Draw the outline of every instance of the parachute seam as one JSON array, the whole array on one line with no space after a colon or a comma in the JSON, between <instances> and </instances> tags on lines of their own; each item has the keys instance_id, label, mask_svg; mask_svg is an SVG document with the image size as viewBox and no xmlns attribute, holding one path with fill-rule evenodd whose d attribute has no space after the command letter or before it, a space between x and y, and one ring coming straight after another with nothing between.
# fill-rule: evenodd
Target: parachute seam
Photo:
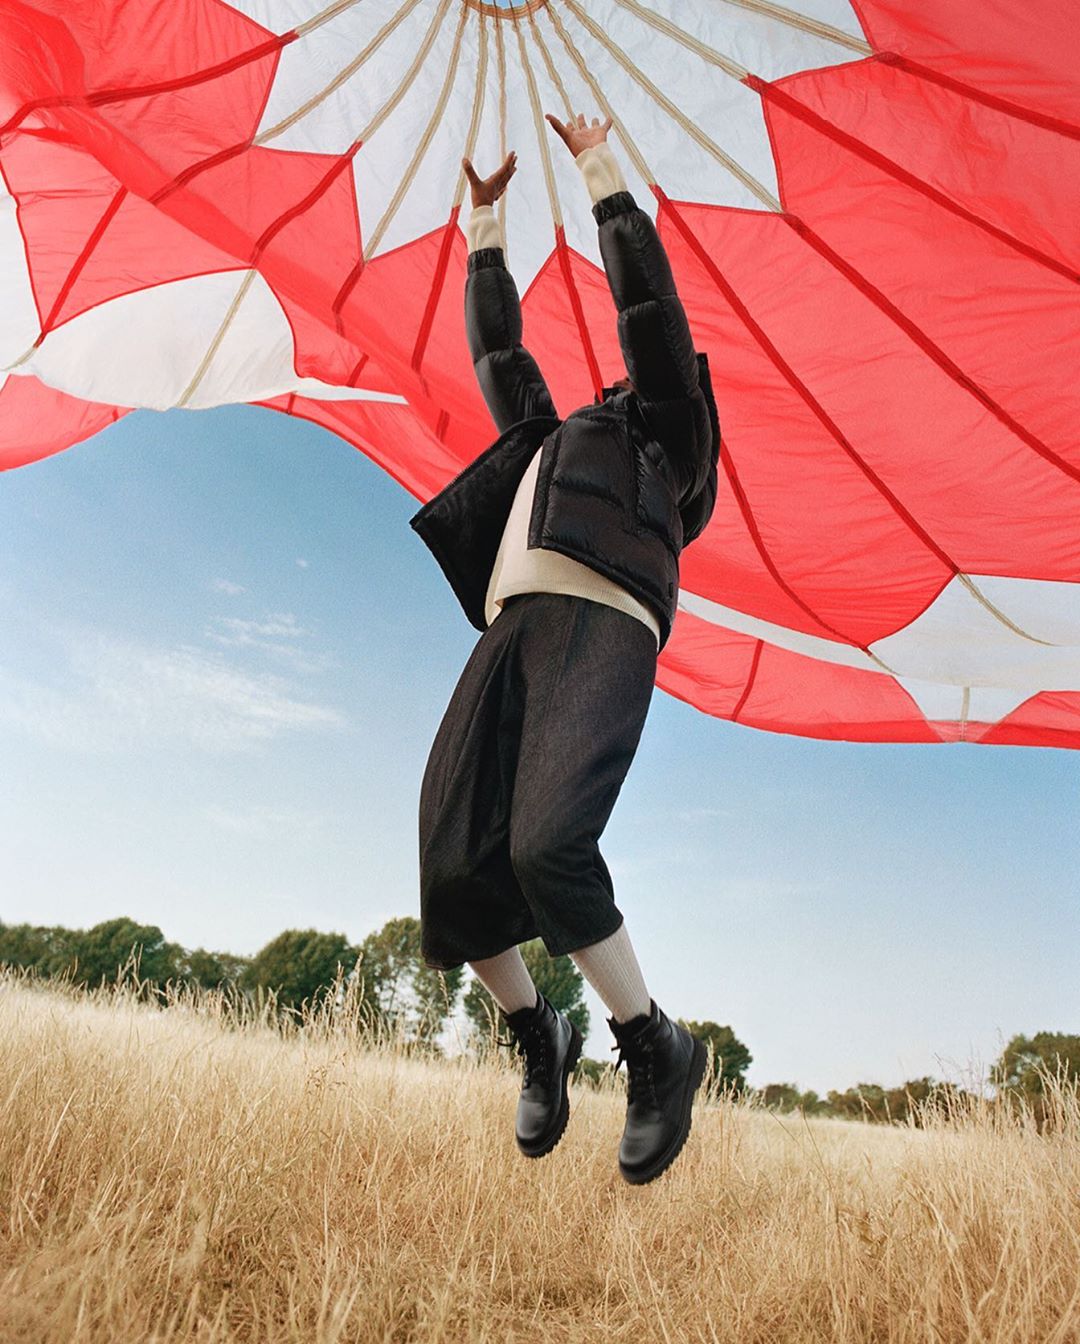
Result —
<instances>
[{"instance_id":1,"label":"parachute seam","mask_svg":"<svg viewBox=\"0 0 1080 1344\"><path fill-rule=\"evenodd\" d=\"M978 587L967 573L958 570L957 577L963 585L982 606L1002 624L1019 636L1031 642L1048 647L1062 647L1051 641L1042 640L1031 634L1014 622L993 603Z\"/></svg>"},{"instance_id":2,"label":"parachute seam","mask_svg":"<svg viewBox=\"0 0 1080 1344\"><path fill-rule=\"evenodd\" d=\"M255 244L250 259L255 265L278 232L317 202L406 93L418 74L442 25L451 0L441 0L440 8L433 19L413 60L392 94L346 150L337 157L328 171L302 200L280 214L264 231ZM233 302L179 404L184 405L198 387L236 314L254 276L254 269ZM340 73L321 94L310 100L289 118L251 142L252 146L260 144L299 120L322 101L332 88L343 82ZM419 0L406 0L405 4L372 40L353 64L362 63ZM363 269L354 265L344 283L351 288ZM331 305L337 323L340 323L340 306ZM344 286L334 299L342 298Z\"/></svg>"},{"instance_id":3,"label":"parachute seam","mask_svg":"<svg viewBox=\"0 0 1080 1344\"><path fill-rule=\"evenodd\" d=\"M737 722L742 711L748 699L755 681L765 642L760 638L755 641L755 647L752 657L746 681L742 692L730 716L731 722Z\"/></svg>"},{"instance_id":4,"label":"parachute seam","mask_svg":"<svg viewBox=\"0 0 1080 1344\"><path fill-rule=\"evenodd\" d=\"M454 205L448 222L443 227L441 241L434 274L411 358L411 366L424 383L420 370L447 272L451 245L457 226L459 207Z\"/></svg>"},{"instance_id":5,"label":"parachute seam","mask_svg":"<svg viewBox=\"0 0 1080 1344\"><path fill-rule=\"evenodd\" d=\"M1006 115L1068 138L1080 140L1080 127L1062 118L1039 112L1005 98L984 91L972 85L893 52L879 52L878 59L883 63L897 68L914 77L940 86Z\"/></svg>"},{"instance_id":6,"label":"parachute seam","mask_svg":"<svg viewBox=\"0 0 1080 1344\"><path fill-rule=\"evenodd\" d=\"M357 148L370 137L393 108L401 100L418 73L434 39L434 33L441 24L450 0L444 0L443 8L429 27L425 40L405 76L382 108L374 116L350 149L350 153L355 153ZM339 334L343 334L344 326L341 316L342 310L364 269L368 259L366 250L361 250L361 254L341 285L331 305L335 320L335 326ZM450 223L455 221L452 213Z\"/></svg>"},{"instance_id":7,"label":"parachute seam","mask_svg":"<svg viewBox=\"0 0 1080 1344\"><path fill-rule=\"evenodd\" d=\"M451 241L458 222L466 179L463 167L459 172L449 219L445 227L434 274L411 359L411 366L422 379L420 370L448 267ZM466 140L465 155L472 158L484 101L484 91L487 63L487 35L485 14L481 11L479 20L480 44L471 118ZM439 101L425 132L425 140L429 143L435 125L441 118L457 70L462 35L470 7L463 2L461 19L455 41L451 64ZM382 230L387 218L385 213L376 231L376 236ZM404 178L398 190L402 199L406 189ZM419 145L413 163L418 164L421 151ZM439 419L444 430L445 409ZM369 249L365 247L364 260L369 256ZM437 430L437 437L443 437Z\"/></svg>"},{"instance_id":8,"label":"parachute seam","mask_svg":"<svg viewBox=\"0 0 1080 1344\"><path fill-rule=\"evenodd\" d=\"M575 115L573 105L560 75L556 67L536 21L534 12L530 10L527 15L533 36L542 54L549 76L563 100L565 110L572 119Z\"/></svg>"},{"instance_id":9,"label":"parachute seam","mask_svg":"<svg viewBox=\"0 0 1080 1344\"><path fill-rule=\"evenodd\" d=\"M732 158L668 98L626 54L587 14L575 0L563 0L566 5L586 28L626 72L683 130L686 134L710 154L734 177L770 210L781 211L780 202L764 185ZM741 71L740 82L747 72L740 66L731 65ZM618 1L631 7L631 0ZM648 12L642 11L640 16L645 18Z\"/></svg>"},{"instance_id":10,"label":"parachute seam","mask_svg":"<svg viewBox=\"0 0 1080 1344\"><path fill-rule=\"evenodd\" d=\"M625 126L603 94L554 8L550 4L545 9L560 39L606 116L611 118L615 130L643 181L651 186L655 181L655 177Z\"/></svg>"},{"instance_id":11,"label":"parachute seam","mask_svg":"<svg viewBox=\"0 0 1080 1344\"><path fill-rule=\"evenodd\" d=\"M990 613L1020 636L1036 643L1046 643L1016 625L985 597L961 567L929 534L881 478L861 457L806 384L801 380L753 317L703 248L675 206L664 195L663 200L676 226L737 315L763 350L790 385L801 397L844 452L857 466L913 533L951 573L960 578ZM868 648L871 657L877 656Z\"/></svg>"},{"instance_id":12,"label":"parachute seam","mask_svg":"<svg viewBox=\"0 0 1080 1344\"><path fill-rule=\"evenodd\" d=\"M530 104L537 136L545 182L554 225L557 230L562 223L562 215L550 152L550 148L545 135L535 78L528 56L523 31L515 15L513 15L513 23L518 40L520 56L526 80Z\"/></svg>"},{"instance_id":13,"label":"parachute seam","mask_svg":"<svg viewBox=\"0 0 1080 1344\"><path fill-rule=\"evenodd\" d=\"M868 646L850 637L828 623L804 600L784 577L766 545L748 498L740 480L724 436L721 441L719 457L750 536L767 570L784 593L822 628L843 643L859 648L887 671L892 671Z\"/></svg>"},{"instance_id":14,"label":"parachute seam","mask_svg":"<svg viewBox=\"0 0 1080 1344\"><path fill-rule=\"evenodd\" d=\"M599 395L602 385L602 378L578 292L572 274L557 187L537 91L535 77L528 55L523 28L514 14L513 20L529 94L529 98L553 217L556 254L595 393Z\"/></svg>"},{"instance_id":15,"label":"parachute seam","mask_svg":"<svg viewBox=\"0 0 1080 1344\"><path fill-rule=\"evenodd\" d=\"M1074 480L1080 483L1080 467L1075 467L1027 429L969 375L927 334L923 331L869 279L841 257L807 224L798 216L785 212L784 221L897 326L959 386L976 400L1031 450Z\"/></svg>"},{"instance_id":16,"label":"parachute seam","mask_svg":"<svg viewBox=\"0 0 1080 1344\"><path fill-rule=\"evenodd\" d=\"M1080 283L1080 273L972 211L885 155L860 141L804 104L773 83L750 73L744 82L764 99L769 99L816 131L889 174L908 187L932 200L944 209L980 229L1018 253L1075 283Z\"/></svg>"},{"instance_id":17,"label":"parachute seam","mask_svg":"<svg viewBox=\"0 0 1080 1344\"><path fill-rule=\"evenodd\" d=\"M501 23L495 23L495 27L499 83L499 117L501 161L505 161L507 154L507 109L505 48ZM509 250L506 229L506 210L509 193L504 192L498 202L498 215L504 243L504 256L509 264Z\"/></svg>"},{"instance_id":18,"label":"parachute seam","mask_svg":"<svg viewBox=\"0 0 1080 1344\"><path fill-rule=\"evenodd\" d=\"M471 160L474 154L482 114L486 96L486 83L488 60L488 36L485 12L481 10L479 14L478 26L480 39L475 82L472 112L463 155ZM467 179L463 166L460 170L452 204L459 206L463 203Z\"/></svg>"},{"instance_id":19,"label":"parachute seam","mask_svg":"<svg viewBox=\"0 0 1080 1344\"><path fill-rule=\"evenodd\" d=\"M377 224L363 252L364 261L368 261L415 180L419 167L429 148L436 129L441 119L456 80L460 57L462 38L469 10L463 2L459 22L444 81L434 108L394 194ZM441 18L445 20L445 10Z\"/></svg>"},{"instance_id":20,"label":"parachute seam","mask_svg":"<svg viewBox=\"0 0 1080 1344\"><path fill-rule=\"evenodd\" d=\"M185 406L194 394L206 373L242 303L248 292L257 272L253 269L248 269L219 326L188 385L176 403L179 408Z\"/></svg>"},{"instance_id":21,"label":"parachute seam","mask_svg":"<svg viewBox=\"0 0 1080 1344\"><path fill-rule=\"evenodd\" d=\"M275 138L304 118L352 77L419 3L419 0L406 0L398 10L376 34L363 50L321 90L285 118L251 140L253 146L260 146ZM444 11L440 10L433 22L433 27L441 22Z\"/></svg>"},{"instance_id":22,"label":"parachute seam","mask_svg":"<svg viewBox=\"0 0 1080 1344\"><path fill-rule=\"evenodd\" d=\"M631 0L618 0L618 3L643 21L694 51L704 59L717 66L727 74L738 81L743 81L748 73L748 69L732 58L717 51L670 20L647 9Z\"/></svg>"},{"instance_id":23,"label":"parachute seam","mask_svg":"<svg viewBox=\"0 0 1080 1344\"><path fill-rule=\"evenodd\" d=\"M75 283L128 194L127 187L119 186L85 242L58 291L46 316L41 319L38 292L31 273L28 243L22 228L18 223L18 203L16 203L16 221L21 239L33 296L39 319L39 333L31 345L18 357L0 370L6 373L19 367L32 357L50 331L54 329L55 320ZM0 173L0 182L7 181Z\"/></svg>"},{"instance_id":24,"label":"parachute seam","mask_svg":"<svg viewBox=\"0 0 1080 1344\"><path fill-rule=\"evenodd\" d=\"M767 0L722 0L727 4L754 12L823 39L848 48L864 55L871 53L873 49L865 39L855 37L834 26ZM627 0L618 0L622 4L627 4Z\"/></svg>"}]
</instances>

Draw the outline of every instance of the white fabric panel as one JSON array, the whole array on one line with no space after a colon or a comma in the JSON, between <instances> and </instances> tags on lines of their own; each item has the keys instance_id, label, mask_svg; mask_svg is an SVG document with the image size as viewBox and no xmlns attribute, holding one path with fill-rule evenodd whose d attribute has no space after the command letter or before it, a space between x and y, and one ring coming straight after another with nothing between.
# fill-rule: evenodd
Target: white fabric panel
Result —
<instances>
[{"instance_id":1,"label":"white fabric panel","mask_svg":"<svg viewBox=\"0 0 1080 1344\"><path fill-rule=\"evenodd\" d=\"M338 401L371 401L407 404L407 398L398 394L381 391L332 385L313 378L299 378L287 390L301 396L317 400Z\"/></svg>"},{"instance_id":2,"label":"white fabric panel","mask_svg":"<svg viewBox=\"0 0 1080 1344\"><path fill-rule=\"evenodd\" d=\"M879 672L884 670L861 650L850 645L792 630L727 607L682 588L679 595L678 605L693 615L730 630L762 640L779 648L830 663Z\"/></svg>"},{"instance_id":3,"label":"white fabric panel","mask_svg":"<svg viewBox=\"0 0 1080 1344\"><path fill-rule=\"evenodd\" d=\"M1025 631L1053 644L1080 646L1080 583L1030 580L999 576L974 576L973 580L984 595Z\"/></svg>"},{"instance_id":4,"label":"white fabric panel","mask_svg":"<svg viewBox=\"0 0 1080 1344\"><path fill-rule=\"evenodd\" d=\"M913 698L926 718L934 721L951 722L997 723L1036 692L989 687L965 687L932 683L909 678L897 678L900 684ZM966 711L964 701L966 691L967 695Z\"/></svg>"},{"instance_id":5,"label":"white fabric panel","mask_svg":"<svg viewBox=\"0 0 1080 1344\"><path fill-rule=\"evenodd\" d=\"M1080 584L993 576L971 576L971 581L1001 613L1024 632L1048 643L1036 643L1011 629L981 603L958 577L949 583L931 606L907 627L871 646L930 720L996 722L1041 690L1080 690ZM886 674L884 669L852 646L790 630L727 607L682 589L678 606L723 628L764 640L773 646L823 661ZM964 714L965 691L969 702Z\"/></svg>"},{"instance_id":6,"label":"white fabric panel","mask_svg":"<svg viewBox=\"0 0 1080 1344\"><path fill-rule=\"evenodd\" d=\"M214 340L247 272L231 271L182 279L133 292L91 309L54 330L19 371L37 375L44 382L69 394L108 404L165 409L177 405ZM293 335L281 306L263 277L255 276L194 394L185 404L193 408L264 399L326 385L298 378L293 364ZM351 396L348 390L333 388L320 395Z\"/></svg>"},{"instance_id":7,"label":"white fabric panel","mask_svg":"<svg viewBox=\"0 0 1080 1344\"><path fill-rule=\"evenodd\" d=\"M1080 584L1013 578L971 576L974 584L1012 622L1028 634L1049 643L1037 643L1012 630L975 598L958 577L952 580L928 609L902 630L872 645L873 651L902 676L961 686L993 686L1025 690L1080 690Z\"/></svg>"},{"instance_id":8,"label":"white fabric panel","mask_svg":"<svg viewBox=\"0 0 1080 1344\"><path fill-rule=\"evenodd\" d=\"M645 7L670 20L716 51L763 78L775 80L800 70L816 68L861 58L858 53L845 46L808 33L772 15L761 14L730 0L709 0L689 6L685 0L639 0ZM866 40L850 0L779 0L779 7L812 20L829 25L854 38Z\"/></svg>"}]
</instances>

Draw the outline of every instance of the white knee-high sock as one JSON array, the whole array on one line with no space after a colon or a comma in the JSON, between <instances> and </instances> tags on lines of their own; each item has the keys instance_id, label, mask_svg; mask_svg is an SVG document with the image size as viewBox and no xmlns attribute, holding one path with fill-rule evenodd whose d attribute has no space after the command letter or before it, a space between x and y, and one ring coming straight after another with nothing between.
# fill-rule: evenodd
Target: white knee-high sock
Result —
<instances>
[{"instance_id":1,"label":"white knee-high sock","mask_svg":"<svg viewBox=\"0 0 1080 1344\"><path fill-rule=\"evenodd\" d=\"M622 1023L651 1012L651 1000L624 921L615 932L599 942L570 953L571 958L603 1001L616 1021Z\"/></svg>"},{"instance_id":2,"label":"white knee-high sock","mask_svg":"<svg viewBox=\"0 0 1080 1344\"><path fill-rule=\"evenodd\" d=\"M533 1008L537 1002L537 989L524 962L518 947L514 946L497 956L467 963L505 1013L510 1013L526 1007Z\"/></svg>"}]
</instances>

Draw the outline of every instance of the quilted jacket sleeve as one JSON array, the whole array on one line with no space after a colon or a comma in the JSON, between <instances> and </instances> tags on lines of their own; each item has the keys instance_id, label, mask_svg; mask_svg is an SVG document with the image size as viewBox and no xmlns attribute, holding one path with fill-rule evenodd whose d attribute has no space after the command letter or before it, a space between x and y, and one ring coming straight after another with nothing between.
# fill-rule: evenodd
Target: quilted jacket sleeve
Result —
<instances>
[{"instance_id":1,"label":"quilted jacket sleeve","mask_svg":"<svg viewBox=\"0 0 1080 1344\"><path fill-rule=\"evenodd\" d=\"M708 398L698 376L701 362L695 348L683 304L678 295L667 255L650 215L638 206L631 192L622 189L594 202L592 210L599 227L599 246L618 315L618 333L626 369L634 385L643 415L673 466L681 511L715 488L715 450Z\"/></svg>"},{"instance_id":2,"label":"quilted jacket sleeve","mask_svg":"<svg viewBox=\"0 0 1080 1344\"><path fill-rule=\"evenodd\" d=\"M516 284L506 265L501 236L491 207L476 207L468 227L469 249L465 290L465 316L468 345L479 385L500 434L513 424L525 418L542 415L557 416L551 394L535 360L521 342L523 330L520 300Z\"/></svg>"}]
</instances>

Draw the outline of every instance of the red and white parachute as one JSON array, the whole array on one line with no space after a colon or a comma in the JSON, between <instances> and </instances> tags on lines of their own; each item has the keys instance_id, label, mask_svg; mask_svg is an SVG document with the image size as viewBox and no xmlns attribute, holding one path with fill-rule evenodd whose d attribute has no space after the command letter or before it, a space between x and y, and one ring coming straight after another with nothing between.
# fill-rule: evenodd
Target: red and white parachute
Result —
<instances>
[{"instance_id":1,"label":"red and white parachute","mask_svg":"<svg viewBox=\"0 0 1080 1344\"><path fill-rule=\"evenodd\" d=\"M488 172L516 148L520 171L499 206L531 346L565 415L624 372L586 190L542 112L612 115L612 144L636 199L656 216L699 349L708 351L724 436L718 503L708 530L683 554L680 611L659 665L658 685L711 714L776 731L861 740L1080 745L1080 79L1080 5L1068 0L966 0L800 0L798 9L763 0L84 0L0 0L0 466L23 465L82 439L128 409L257 402L331 426L425 500L495 437L464 344L463 153Z\"/></svg>"}]
</instances>

